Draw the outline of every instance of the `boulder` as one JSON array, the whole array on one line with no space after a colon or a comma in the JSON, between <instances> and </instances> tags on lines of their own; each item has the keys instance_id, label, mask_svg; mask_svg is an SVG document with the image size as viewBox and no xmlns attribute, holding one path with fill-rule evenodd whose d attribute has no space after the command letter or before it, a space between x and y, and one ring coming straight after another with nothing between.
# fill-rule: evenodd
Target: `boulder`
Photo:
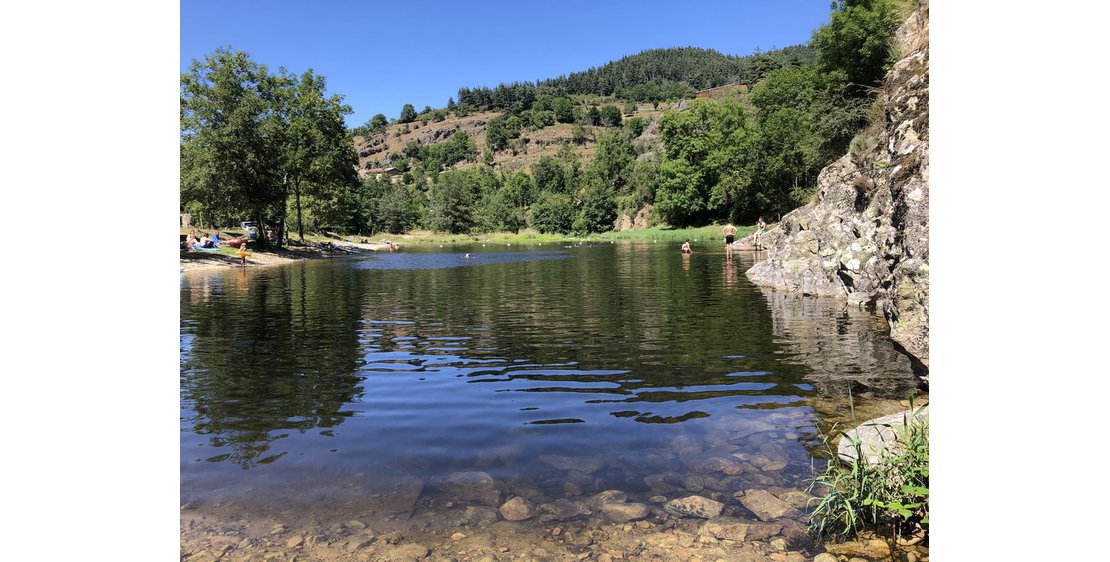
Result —
<instances>
[{"instance_id":1,"label":"boulder","mask_svg":"<svg viewBox=\"0 0 1110 562\"><path fill-rule=\"evenodd\" d=\"M768 521L780 518L786 516L793 516L797 515L797 510L788 504L765 490L759 489L750 489L745 491L744 496L738 498L742 505L763 521Z\"/></svg>"},{"instance_id":2,"label":"boulder","mask_svg":"<svg viewBox=\"0 0 1110 562\"><path fill-rule=\"evenodd\" d=\"M723 503L700 496L687 496L689 497L672 500L663 506L666 512L679 517L697 517L709 519L720 515L724 507Z\"/></svg>"},{"instance_id":3,"label":"boulder","mask_svg":"<svg viewBox=\"0 0 1110 562\"><path fill-rule=\"evenodd\" d=\"M740 542L746 540L749 523L730 517L714 517L702 524L697 533L702 536L710 536L720 540L728 540Z\"/></svg>"},{"instance_id":4,"label":"boulder","mask_svg":"<svg viewBox=\"0 0 1110 562\"><path fill-rule=\"evenodd\" d=\"M639 520L648 516L650 512L646 505L639 503L617 503L605 503L601 505L599 510L607 520L616 523L624 523Z\"/></svg>"},{"instance_id":5,"label":"boulder","mask_svg":"<svg viewBox=\"0 0 1110 562\"><path fill-rule=\"evenodd\" d=\"M523 498L519 497L513 497L500 506L499 511L504 519L511 521L519 521L528 519L534 516L535 512L531 504Z\"/></svg>"}]
</instances>

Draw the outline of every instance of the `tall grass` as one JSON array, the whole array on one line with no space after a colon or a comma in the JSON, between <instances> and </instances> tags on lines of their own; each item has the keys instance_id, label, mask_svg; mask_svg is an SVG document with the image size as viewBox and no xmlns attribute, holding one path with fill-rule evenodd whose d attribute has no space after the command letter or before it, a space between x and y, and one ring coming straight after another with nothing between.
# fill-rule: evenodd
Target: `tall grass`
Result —
<instances>
[{"instance_id":1,"label":"tall grass","mask_svg":"<svg viewBox=\"0 0 1110 562\"><path fill-rule=\"evenodd\" d=\"M858 437L847 436L855 454L853 459L838 456L836 429L821 437L830 458L824 470L816 475L808 491L824 487L828 492L819 499L810 519L809 528L820 535L846 538L866 529L899 537L921 533L927 540L929 517L929 463L928 420L917 416L925 406L914 409L911 397L911 411L905 415L902 426L889 427L894 431L895 442L876 464L867 460L868 455Z\"/></svg>"}]
</instances>

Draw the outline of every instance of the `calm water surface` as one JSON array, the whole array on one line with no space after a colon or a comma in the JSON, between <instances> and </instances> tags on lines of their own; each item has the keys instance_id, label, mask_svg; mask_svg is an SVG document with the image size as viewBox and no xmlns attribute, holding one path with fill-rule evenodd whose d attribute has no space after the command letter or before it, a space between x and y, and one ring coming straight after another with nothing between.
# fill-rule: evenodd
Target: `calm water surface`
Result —
<instances>
[{"instance_id":1,"label":"calm water surface","mask_svg":"<svg viewBox=\"0 0 1110 562\"><path fill-rule=\"evenodd\" d=\"M907 359L892 348L882 318L835 301L791 298L753 286L742 273L751 265L751 254L740 254L729 264L716 246L683 258L672 245L621 243L592 246L477 247L379 254L266 268L189 273L181 281L181 488L183 501L248 501L260 504L303 501L302 509L320 513L371 492L375 483L400 475L429 483L455 472L484 471L510 492L528 489L532 497L553 498L615 488L644 496L676 493L689 473L705 479L706 494L755 485L805 486L817 425L848 389L862 396L902 397L917 384ZM767 470L718 472L704 463L729 456Z\"/></svg>"}]
</instances>

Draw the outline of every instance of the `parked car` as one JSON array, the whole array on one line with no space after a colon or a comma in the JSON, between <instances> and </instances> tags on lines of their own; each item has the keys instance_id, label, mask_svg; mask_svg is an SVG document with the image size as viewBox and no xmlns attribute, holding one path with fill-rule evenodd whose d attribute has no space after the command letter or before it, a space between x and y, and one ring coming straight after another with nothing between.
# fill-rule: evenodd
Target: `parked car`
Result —
<instances>
[{"instance_id":1,"label":"parked car","mask_svg":"<svg viewBox=\"0 0 1110 562\"><path fill-rule=\"evenodd\" d=\"M248 238L252 239L257 237L258 231L257 223L254 221L242 221L240 227L241 229L247 232Z\"/></svg>"}]
</instances>

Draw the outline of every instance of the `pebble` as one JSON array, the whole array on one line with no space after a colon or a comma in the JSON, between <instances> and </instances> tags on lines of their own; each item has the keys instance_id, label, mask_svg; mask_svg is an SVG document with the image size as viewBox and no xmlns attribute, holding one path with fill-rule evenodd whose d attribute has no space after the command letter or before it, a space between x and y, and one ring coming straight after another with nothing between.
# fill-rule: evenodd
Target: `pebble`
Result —
<instances>
[{"instance_id":1,"label":"pebble","mask_svg":"<svg viewBox=\"0 0 1110 562\"><path fill-rule=\"evenodd\" d=\"M460 532L456 532L451 535L451 539L456 541L461 540L467 538L467 535L464 534Z\"/></svg>"},{"instance_id":2,"label":"pebble","mask_svg":"<svg viewBox=\"0 0 1110 562\"><path fill-rule=\"evenodd\" d=\"M304 542L304 538L301 536L295 536L291 538L286 542L286 548L295 548L301 546Z\"/></svg>"}]
</instances>

